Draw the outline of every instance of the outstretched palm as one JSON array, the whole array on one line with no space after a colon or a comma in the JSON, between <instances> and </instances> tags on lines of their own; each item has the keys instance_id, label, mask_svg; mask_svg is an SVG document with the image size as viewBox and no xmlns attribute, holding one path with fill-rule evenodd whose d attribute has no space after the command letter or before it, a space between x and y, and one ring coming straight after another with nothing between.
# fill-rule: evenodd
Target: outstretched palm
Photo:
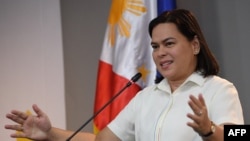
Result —
<instances>
[{"instance_id":1,"label":"outstretched palm","mask_svg":"<svg viewBox=\"0 0 250 141\"><path fill-rule=\"evenodd\" d=\"M8 129L19 131L21 131L22 132L18 132L11 135L11 137L18 138L27 138L35 140L46 140L48 135L48 133L51 128L51 124L49 119L46 114L41 111L36 105L33 105L33 109L37 115L28 115L25 113L20 111L14 110L10 113L12 114L7 114L6 117L19 124L17 125L6 125L5 128Z\"/></svg>"}]
</instances>

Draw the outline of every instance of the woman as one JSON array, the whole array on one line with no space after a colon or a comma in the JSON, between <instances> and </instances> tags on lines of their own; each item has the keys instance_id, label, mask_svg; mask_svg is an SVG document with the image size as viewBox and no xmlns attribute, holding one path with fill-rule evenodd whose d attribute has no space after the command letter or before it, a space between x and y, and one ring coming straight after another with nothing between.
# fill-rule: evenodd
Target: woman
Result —
<instances>
[{"instance_id":1,"label":"woman","mask_svg":"<svg viewBox=\"0 0 250 141\"><path fill-rule=\"evenodd\" d=\"M223 141L223 125L228 124L243 124L242 108L237 91L233 84L226 80L217 76L219 69L218 63L209 49L205 39L195 18L190 11L181 9L170 11L166 11L151 21L149 25L149 33L152 39L151 43L153 50L152 55L157 68L162 75L157 81L158 84L148 87L139 92L119 114L113 121L96 136L90 133L80 133L71 140L122 141L161 141L165 140L174 141ZM28 116L24 113L16 110L6 116L19 124L17 125L6 125L7 129L22 131L20 134L13 134L12 137L25 137L36 140L59 141L67 139L72 133L72 132L52 127L47 116L35 105L32 107L38 116Z\"/></svg>"}]
</instances>

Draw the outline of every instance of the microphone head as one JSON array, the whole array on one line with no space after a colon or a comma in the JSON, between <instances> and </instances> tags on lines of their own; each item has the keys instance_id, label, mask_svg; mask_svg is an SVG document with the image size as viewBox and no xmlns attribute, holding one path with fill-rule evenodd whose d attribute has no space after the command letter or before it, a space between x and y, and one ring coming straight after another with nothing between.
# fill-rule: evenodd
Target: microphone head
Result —
<instances>
[{"instance_id":1,"label":"microphone head","mask_svg":"<svg viewBox=\"0 0 250 141\"><path fill-rule=\"evenodd\" d=\"M138 73L131 78L132 83L133 82L136 82L137 81L141 78L142 74L140 72Z\"/></svg>"}]
</instances>

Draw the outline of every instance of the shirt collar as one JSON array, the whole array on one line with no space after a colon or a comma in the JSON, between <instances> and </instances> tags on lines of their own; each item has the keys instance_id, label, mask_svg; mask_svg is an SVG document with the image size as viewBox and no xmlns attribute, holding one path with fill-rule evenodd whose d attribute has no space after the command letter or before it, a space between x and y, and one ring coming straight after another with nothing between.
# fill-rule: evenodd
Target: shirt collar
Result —
<instances>
[{"instance_id":1,"label":"shirt collar","mask_svg":"<svg viewBox=\"0 0 250 141\"><path fill-rule=\"evenodd\" d=\"M191 82L197 85L202 86L204 83L205 79L203 75L199 72L195 72L191 74L180 87L184 85L189 82ZM163 90L164 91L168 91L170 90L170 86L166 78L164 79L158 84L157 85L156 87L159 89Z\"/></svg>"}]
</instances>

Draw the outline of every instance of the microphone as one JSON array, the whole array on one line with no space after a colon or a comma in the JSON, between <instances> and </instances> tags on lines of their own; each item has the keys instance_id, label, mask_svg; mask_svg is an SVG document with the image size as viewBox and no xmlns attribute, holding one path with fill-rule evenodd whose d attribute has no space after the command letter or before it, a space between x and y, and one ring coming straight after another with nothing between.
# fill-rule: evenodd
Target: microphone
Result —
<instances>
[{"instance_id":1,"label":"microphone","mask_svg":"<svg viewBox=\"0 0 250 141\"><path fill-rule=\"evenodd\" d=\"M131 85L133 84L140 79L142 75L141 73L137 73L137 74L133 76L129 82L113 97L100 109L91 117L77 130L65 141L69 141L79 132L92 120L103 110L110 104L127 88Z\"/></svg>"}]
</instances>

